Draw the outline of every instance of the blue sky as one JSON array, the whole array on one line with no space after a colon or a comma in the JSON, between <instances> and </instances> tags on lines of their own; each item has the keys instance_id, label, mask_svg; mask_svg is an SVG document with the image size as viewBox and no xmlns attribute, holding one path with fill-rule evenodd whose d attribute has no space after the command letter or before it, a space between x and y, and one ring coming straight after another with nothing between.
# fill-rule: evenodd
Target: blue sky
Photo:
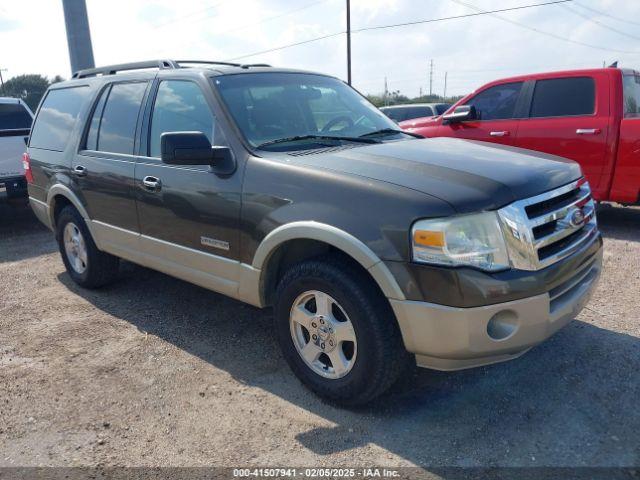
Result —
<instances>
[{"instance_id":1,"label":"blue sky","mask_svg":"<svg viewBox=\"0 0 640 480\"><path fill-rule=\"evenodd\" d=\"M434 60L433 92L443 93L444 75L448 71L447 94L464 94L491 80L517 74L551 70L597 67L619 60L621 66L640 68L640 0L574 0L562 5L543 6L499 14L502 18L487 15L353 34L353 84L364 93L381 93L386 76L390 89L413 95L428 91L429 61ZM92 0L87 1L96 64L108 64L152 58L195 58L225 60L342 31L345 27L345 0ZM70 73L61 0L2 0L0 6L0 64L5 78L24 73L58 74L68 77ZM480 10L491 10L544 2L539 0L352 0L352 29L372 26L463 15ZM242 58L242 62L266 62L274 65L315 70L346 78L345 35L336 36L268 53Z\"/></svg>"}]
</instances>

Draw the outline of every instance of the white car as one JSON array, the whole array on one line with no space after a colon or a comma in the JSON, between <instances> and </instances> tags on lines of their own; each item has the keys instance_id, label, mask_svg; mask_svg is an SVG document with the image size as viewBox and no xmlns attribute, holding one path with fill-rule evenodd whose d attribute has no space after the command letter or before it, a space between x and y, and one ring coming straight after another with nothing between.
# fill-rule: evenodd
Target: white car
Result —
<instances>
[{"instance_id":1,"label":"white car","mask_svg":"<svg viewBox=\"0 0 640 480\"><path fill-rule=\"evenodd\" d=\"M33 114L25 102L19 99L6 97L0 97L0 198L27 197L27 184L22 163L22 157L26 149L26 139L28 138L33 120Z\"/></svg>"}]
</instances>

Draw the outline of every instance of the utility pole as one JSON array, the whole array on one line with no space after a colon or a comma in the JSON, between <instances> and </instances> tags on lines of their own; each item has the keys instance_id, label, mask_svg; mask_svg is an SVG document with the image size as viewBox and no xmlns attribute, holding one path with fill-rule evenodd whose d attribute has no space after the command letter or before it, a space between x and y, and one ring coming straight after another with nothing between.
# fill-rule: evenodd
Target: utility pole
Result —
<instances>
[{"instance_id":1,"label":"utility pole","mask_svg":"<svg viewBox=\"0 0 640 480\"><path fill-rule=\"evenodd\" d=\"M347 47L347 82L350 86L352 82L351 65L351 32L350 9L350 0L346 0L346 25Z\"/></svg>"},{"instance_id":2,"label":"utility pole","mask_svg":"<svg viewBox=\"0 0 640 480\"><path fill-rule=\"evenodd\" d=\"M4 89L4 81L2 76L2 72L5 71L7 71L7 69L4 69L0 68L0 87L3 91Z\"/></svg>"},{"instance_id":3,"label":"utility pole","mask_svg":"<svg viewBox=\"0 0 640 480\"><path fill-rule=\"evenodd\" d=\"M385 106L388 106L388 89L387 78L385 75L384 86L384 95L383 95Z\"/></svg>"},{"instance_id":4,"label":"utility pole","mask_svg":"<svg viewBox=\"0 0 640 480\"><path fill-rule=\"evenodd\" d=\"M431 59L430 64L429 83L429 94L431 97L432 93L433 75L433 59Z\"/></svg>"},{"instance_id":5,"label":"utility pole","mask_svg":"<svg viewBox=\"0 0 640 480\"><path fill-rule=\"evenodd\" d=\"M68 46L72 73L82 69L91 68L95 67L87 12L85 0L62 0L64 12Z\"/></svg>"},{"instance_id":6,"label":"utility pole","mask_svg":"<svg viewBox=\"0 0 640 480\"><path fill-rule=\"evenodd\" d=\"M447 81L447 76L448 72L445 72L444 83L444 87L443 100L446 100Z\"/></svg>"}]
</instances>

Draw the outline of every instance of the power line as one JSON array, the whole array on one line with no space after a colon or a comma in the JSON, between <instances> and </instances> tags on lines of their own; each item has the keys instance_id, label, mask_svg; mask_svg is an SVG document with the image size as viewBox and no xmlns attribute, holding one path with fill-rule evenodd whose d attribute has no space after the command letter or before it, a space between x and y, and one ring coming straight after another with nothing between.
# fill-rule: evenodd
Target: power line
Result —
<instances>
[{"instance_id":1,"label":"power line","mask_svg":"<svg viewBox=\"0 0 640 480\"><path fill-rule=\"evenodd\" d=\"M208 7L177 17L173 18L170 20L153 26L154 30L171 24L176 23L194 16L207 11L214 9L224 2L226 0L222 0ZM203 20L210 17L210 14L200 19L194 20L197 21Z\"/></svg>"},{"instance_id":2,"label":"power line","mask_svg":"<svg viewBox=\"0 0 640 480\"><path fill-rule=\"evenodd\" d=\"M230 33L250 27L258 25L296 13L307 9L320 4L327 2L331 0L319 0L295 9L283 12L279 14L261 20L250 24L247 24L224 31L220 32L216 32L216 35L224 35Z\"/></svg>"},{"instance_id":3,"label":"power line","mask_svg":"<svg viewBox=\"0 0 640 480\"><path fill-rule=\"evenodd\" d=\"M511 11L523 9L569 2L574 0L554 0L554 1L525 5L514 7L461 15L446 17L394 24L382 25L366 27L350 31L356 33L373 30L399 27L413 25L451 20L478 16ZM247 54L229 59L230 61L242 59L262 54L280 50L317 41L347 33L344 31L334 33L313 38L306 40Z\"/></svg>"},{"instance_id":4,"label":"power line","mask_svg":"<svg viewBox=\"0 0 640 480\"><path fill-rule=\"evenodd\" d=\"M477 13L467 14L429 19L393 24L373 26L360 28L361 29L352 30L352 32L360 32L383 29L407 26L450 20L460 19L496 13L507 12L543 6L564 3L574 1L572 0L556 0L547 2L525 5L488 11L480 11Z\"/></svg>"},{"instance_id":5,"label":"power line","mask_svg":"<svg viewBox=\"0 0 640 480\"><path fill-rule=\"evenodd\" d=\"M562 7L571 12L603 28L624 36L637 40L640 40L640 37L632 35L626 32L622 31L603 23L596 19L590 17L581 12L569 7L570 6L562 5Z\"/></svg>"},{"instance_id":6,"label":"power line","mask_svg":"<svg viewBox=\"0 0 640 480\"><path fill-rule=\"evenodd\" d=\"M302 11L322 3L326 3L331 0L320 0L313 2L296 9L285 11L271 17L266 18L254 23L246 24L216 33L217 37L223 35L265 23ZM214 5L205 9L197 11L179 18L176 21L195 15L204 11L212 9L220 5L224 0ZM195 21L205 20L211 16L209 15ZM158 28L174 21L154 27L154 28ZM187 46L192 46L195 42L190 42Z\"/></svg>"},{"instance_id":7,"label":"power line","mask_svg":"<svg viewBox=\"0 0 640 480\"><path fill-rule=\"evenodd\" d=\"M467 3L461 0L449 0L455 3L479 12L483 12L489 14L493 17L520 27L555 39L582 46L605 51L628 54L640 54L640 52L614 49L590 44L557 35L557 34L541 30L536 28L501 16L495 14L495 12L485 11L473 5Z\"/></svg>"},{"instance_id":8,"label":"power line","mask_svg":"<svg viewBox=\"0 0 640 480\"><path fill-rule=\"evenodd\" d=\"M242 59L254 56L272 52L296 46L310 43L329 38L344 34L346 32L344 31L337 32L313 38L306 40L264 50L227 59L229 61L233 61Z\"/></svg>"},{"instance_id":9,"label":"power line","mask_svg":"<svg viewBox=\"0 0 640 480\"><path fill-rule=\"evenodd\" d=\"M587 6L580 3L575 2L574 4L582 8L590 11L598 15L604 16L620 22L622 22L633 25L640 26L640 23L625 19L620 18L612 15L608 13L597 10Z\"/></svg>"}]
</instances>

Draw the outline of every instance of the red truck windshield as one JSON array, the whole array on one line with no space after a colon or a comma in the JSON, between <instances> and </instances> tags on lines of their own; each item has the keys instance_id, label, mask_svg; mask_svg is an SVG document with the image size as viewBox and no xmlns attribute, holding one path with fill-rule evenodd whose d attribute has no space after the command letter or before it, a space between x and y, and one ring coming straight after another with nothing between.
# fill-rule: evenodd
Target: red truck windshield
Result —
<instances>
[{"instance_id":1,"label":"red truck windshield","mask_svg":"<svg viewBox=\"0 0 640 480\"><path fill-rule=\"evenodd\" d=\"M9 130L28 129L31 127L32 119L26 109L20 104L4 104L0 103L0 130Z\"/></svg>"},{"instance_id":2,"label":"red truck windshield","mask_svg":"<svg viewBox=\"0 0 640 480\"><path fill-rule=\"evenodd\" d=\"M632 118L640 117L640 74L636 73L637 74L627 74L623 76L623 91L624 99L625 117Z\"/></svg>"}]
</instances>

